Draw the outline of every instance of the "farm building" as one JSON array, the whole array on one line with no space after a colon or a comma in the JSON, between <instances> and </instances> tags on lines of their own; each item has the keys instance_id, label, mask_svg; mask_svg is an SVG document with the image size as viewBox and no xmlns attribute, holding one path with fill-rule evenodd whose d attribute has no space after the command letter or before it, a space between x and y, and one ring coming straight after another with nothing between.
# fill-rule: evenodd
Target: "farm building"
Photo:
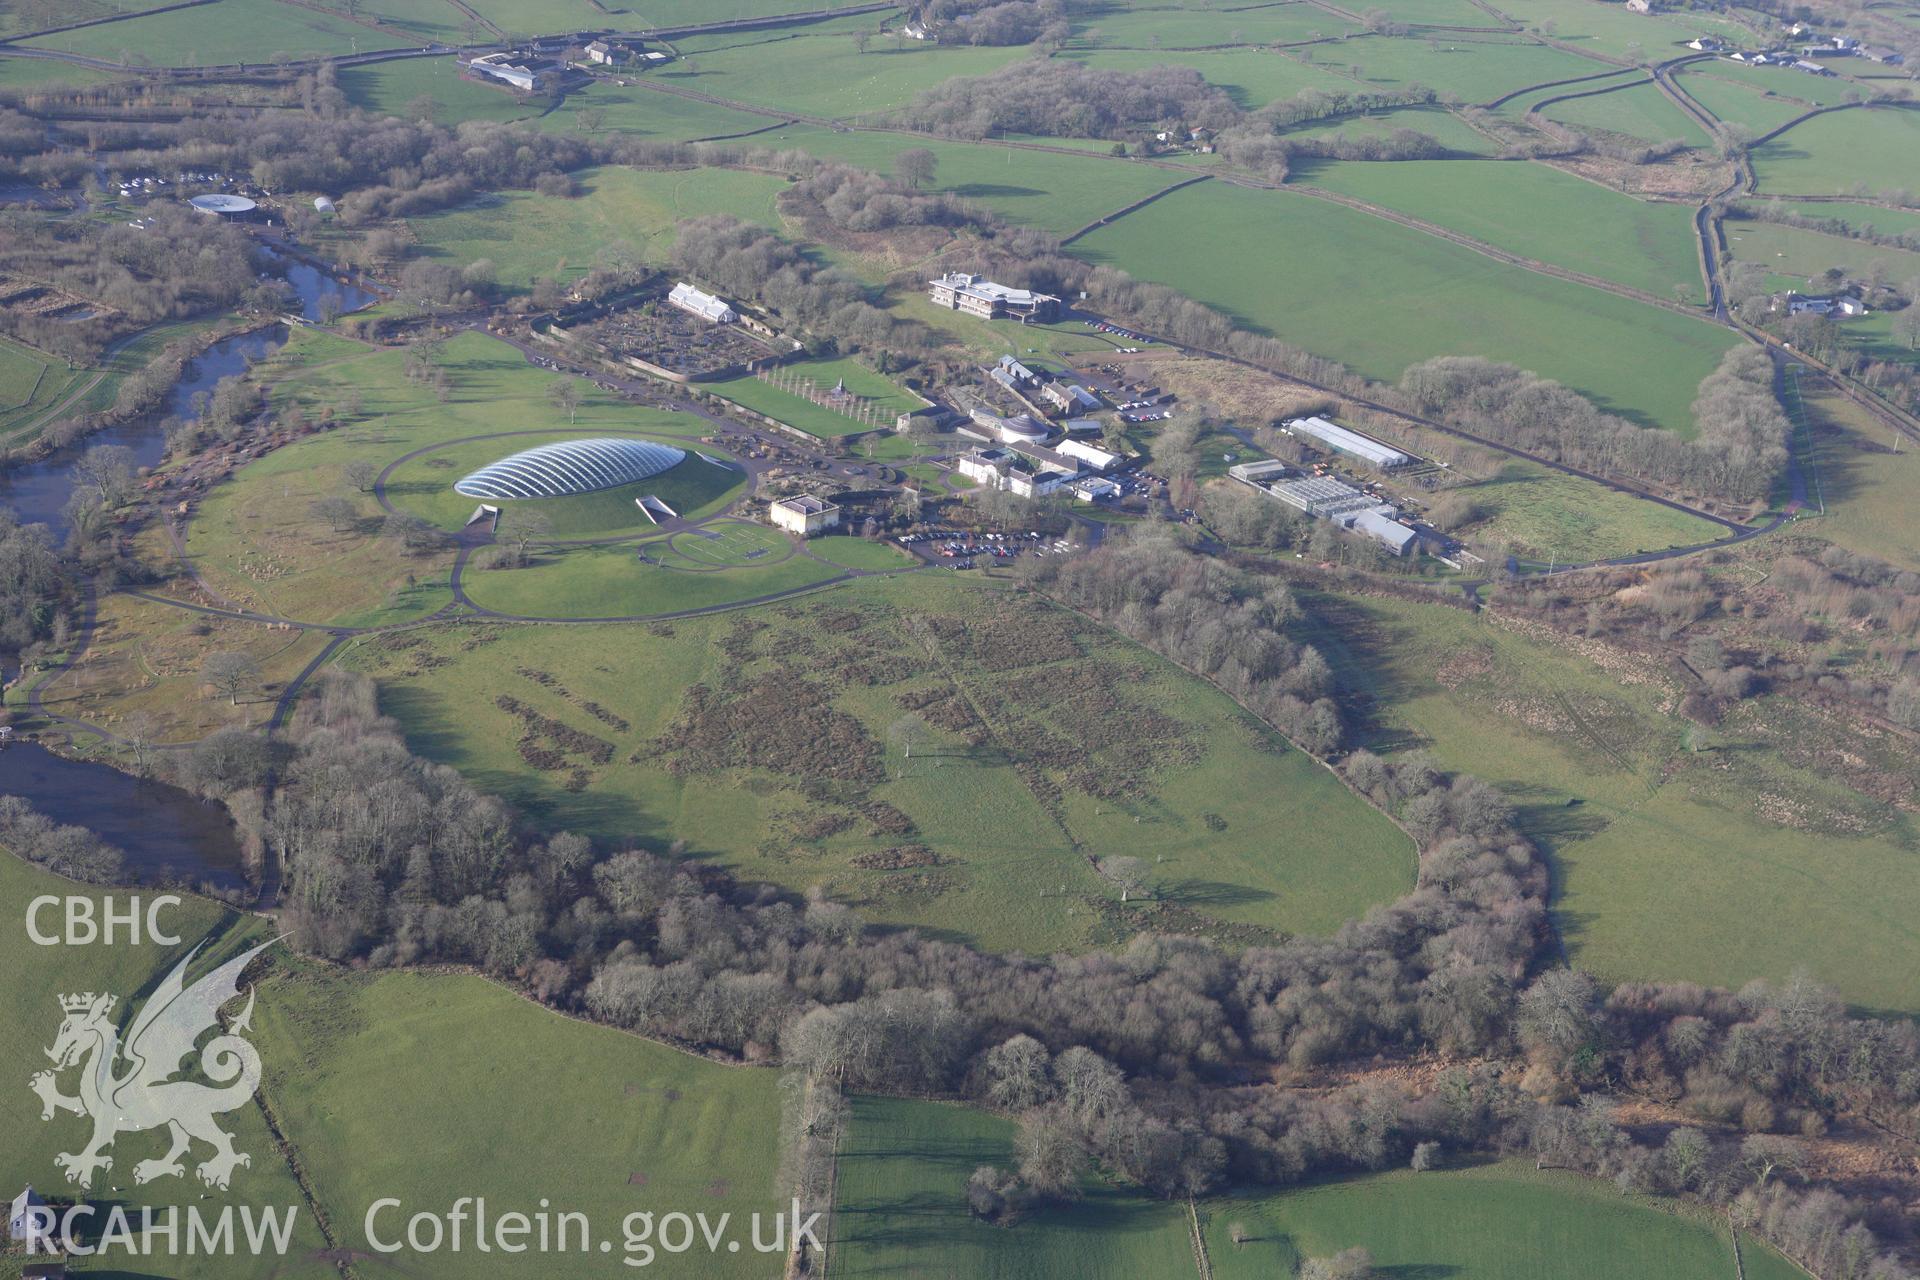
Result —
<instances>
[{"instance_id":1,"label":"farm building","mask_svg":"<svg viewBox=\"0 0 1920 1280\"><path fill-rule=\"evenodd\" d=\"M1388 470L1405 465L1412 460L1409 455L1318 416L1292 419L1284 424L1286 429L1297 436L1306 436L1322 445L1357 458L1380 470Z\"/></svg>"},{"instance_id":2,"label":"farm building","mask_svg":"<svg viewBox=\"0 0 1920 1280\"><path fill-rule=\"evenodd\" d=\"M1098 419L1089 417L1079 417L1065 420L1059 424L1060 429L1069 436L1096 436L1104 434L1105 427Z\"/></svg>"},{"instance_id":3,"label":"farm building","mask_svg":"<svg viewBox=\"0 0 1920 1280\"><path fill-rule=\"evenodd\" d=\"M682 281L676 284L667 297L669 302L683 310L714 323L730 323L738 319L738 313L724 300L701 290L690 283Z\"/></svg>"},{"instance_id":4,"label":"farm building","mask_svg":"<svg viewBox=\"0 0 1920 1280\"><path fill-rule=\"evenodd\" d=\"M21 1243L32 1237L44 1237L52 1231L55 1218L54 1212L29 1183L10 1204L8 1225L8 1240Z\"/></svg>"},{"instance_id":5,"label":"farm building","mask_svg":"<svg viewBox=\"0 0 1920 1280\"><path fill-rule=\"evenodd\" d=\"M631 438L592 438L555 443L524 450L481 469L456 482L454 491L466 497L511 500L559 497L616 487L663 473L683 461L686 454L677 447Z\"/></svg>"},{"instance_id":6,"label":"farm building","mask_svg":"<svg viewBox=\"0 0 1920 1280\"><path fill-rule=\"evenodd\" d=\"M257 217L259 208L256 202L243 196L224 194L208 194L190 197L189 203L196 212L230 221L250 221Z\"/></svg>"},{"instance_id":7,"label":"farm building","mask_svg":"<svg viewBox=\"0 0 1920 1280\"><path fill-rule=\"evenodd\" d=\"M635 56L634 51L623 43L603 39L593 41L586 46L584 51L588 60L596 65L613 66L623 65L632 61Z\"/></svg>"},{"instance_id":8,"label":"farm building","mask_svg":"<svg viewBox=\"0 0 1920 1280\"><path fill-rule=\"evenodd\" d=\"M336 204L329 196L317 196L313 201L313 206L317 213L323 216L330 217L336 213Z\"/></svg>"},{"instance_id":9,"label":"farm building","mask_svg":"<svg viewBox=\"0 0 1920 1280\"><path fill-rule=\"evenodd\" d=\"M1859 299L1849 295L1811 296L1789 293L1771 300L1770 309L1776 311L1784 309L1792 316L1806 315L1854 317L1866 314L1868 307Z\"/></svg>"},{"instance_id":10,"label":"farm building","mask_svg":"<svg viewBox=\"0 0 1920 1280\"><path fill-rule=\"evenodd\" d=\"M773 501L769 507L769 519L777 527L803 537L816 535L840 524L840 507L815 495L801 495Z\"/></svg>"},{"instance_id":11,"label":"farm building","mask_svg":"<svg viewBox=\"0 0 1920 1280\"><path fill-rule=\"evenodd\" d=\"M1082 413L1100 409L1100 401L1082 385L1052 383L1042 388L1042 396L1064 412Z\"/></svg>"},{"instance_id":12,"label":"farm building","mask_svg":"<svg viewBox=\"0 0 1920 1280\"><path fill-rule=\"evenodd\" d=\"M950 272L929 283L930 298L937 305L987 319L1015 318L1024 322L1046 322L1057 318L1060 301L1059 297L1001 285L969 273Z\"/></svg>"},{"instance_id":13,"label":"farm building","mask_svg":"<svg viewBox=\"0 0 1920 1280\"><path fill-rule=\"evenodd\" d=\"M1038 377L1033 370L1019 361L1013 355L1002 355L996 367L1017 385L1022 386L1031 385L1038 381Z\"/></svg>"},{"instance_id":14,"label":"farm building","mask_svg":"<svg viewBox=\"0 0 1920 1280\"><path fill-rule=\"evenodd\" d=\"M1228 473L1231 478L1256 487L1262 487L1268 482L1282 478L1294 469L1287 464L1273 460L1262 460L1253 462L1241 463L1229 467Z\"/></svg>"}]
</instances>

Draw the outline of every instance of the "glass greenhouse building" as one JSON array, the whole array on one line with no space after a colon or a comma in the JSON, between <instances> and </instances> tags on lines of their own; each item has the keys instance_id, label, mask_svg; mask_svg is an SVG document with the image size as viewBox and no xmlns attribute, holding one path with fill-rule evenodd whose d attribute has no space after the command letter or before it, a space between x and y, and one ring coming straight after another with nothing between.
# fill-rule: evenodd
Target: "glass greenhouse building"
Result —
<instances>
[{"instance_id":1,"label":"glass greenhouse building","mask_svg":"<svg viewBox=\"0 0 1920 1280\"><path fill-rule=\"evenodd\" d=\"M592 438L544 445L516 453L470 474L455 484L455 491L469 497L507 500L558 497L615 487L652 477L678 465L686 456L681 449L649 441L620 438Z\"/></svg>"}]
</instances>

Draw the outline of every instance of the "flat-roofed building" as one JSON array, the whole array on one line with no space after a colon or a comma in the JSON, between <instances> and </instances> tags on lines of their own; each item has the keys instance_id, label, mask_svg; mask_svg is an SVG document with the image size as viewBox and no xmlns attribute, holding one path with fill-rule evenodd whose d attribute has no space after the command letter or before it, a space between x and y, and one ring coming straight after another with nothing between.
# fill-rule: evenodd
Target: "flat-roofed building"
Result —
<instances>
[{"instance_id":1,"label":"flat-roofed building","mask_svg":"<svg viewBox=\"0 0 1920 1280\"><path fill-rule=\"evenodd\" d=\"M1054 446L1054 451L1099 472L1109 471L1123 460L1121 455L1097 447L1086 442L1068 437Z\"/></svg>"},{"instance_id":2,"label":"flat-roofed building","mask_svg":"<svg viewBox=\"0 0 1920 1280\"><path fill-rule=\"evenodd\" d=\"M803 537L814 536L840 524L840 506L814 495L799 495L773 501L769 507L770 520L777 527Z\"/></svg>"},{"instance_id":3,"label":"flat-roofed building","mask_svg":"<svg viewBox=\"0 0 1920 1280\"><path fill-rule=\"evenodd\" d=\"M934 304L989 320L1007 318L1019 319L1023 322L1048 322L1058 317L1060 300L1057 296L1005 286L966 272L950 272L929 282L929 295Z\"/></svg>"},{"instance_id":4,"label":"flat-roofed building","mask_svg":"<svg viewBox=\"0 0 1920 1280\"><path fill-rule=\"evenodd\" d=\"M1284 478L1295 469L1288 464L1270 459L1234 464L1228 468L1228 475L1235 480L1263 489L1270 482Z\"/></svg>"}]
</instances>

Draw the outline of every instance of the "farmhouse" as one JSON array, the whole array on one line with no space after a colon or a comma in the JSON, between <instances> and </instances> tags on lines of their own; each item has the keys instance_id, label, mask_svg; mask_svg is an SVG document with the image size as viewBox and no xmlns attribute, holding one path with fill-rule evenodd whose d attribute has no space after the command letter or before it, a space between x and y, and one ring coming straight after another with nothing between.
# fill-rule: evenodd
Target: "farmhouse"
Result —
<instances>
[{"instance_id":1,"label":"farmhouse","mask_svg":"<svg viewBox=\"0 0 1920 1280\"><path fill-rule=\"evenodd\" d=\"M1007 318L1019 319L1024 323L1050 321L1057 318L1060 299L1054 296L1001 285L966 272L950 272L929 283L930 299L937 305L989 320Z\"/></svg>"},{"instance_id":2,"label":"farmhouse","mask_svg":"<svg viewBox=\"0 0 1920 1280\"><path fill-rule=\"evenodd\" d=\"M730 323L738 319L738 313L724 300L703 291L688 282L683 281L676 284L667 297L669 302L683 310L714 323Z\"/></svg>"},{"instance_id":3,"label":"farmhouse","mask_svg":"<svg viewBox=\"0 0 1920 1280\"><path fill-rule=\"evenodd\" d=\"M1099 410L1100 404L1099 399L1080 384L1051 383L1041 389L1042 396L1062 411L1070 413L1082 413Z\"/></svg>"},{"instance_id":4,"label":"farmhouse","mask_svg":"<svg viewBox=\"0 0 1920 1280\"><path fill-rule=\"evenodd\" d=\"M1771 310L1778 311L1783 308L1792 316L1805 315L1854 317L1866 314L1868 309L1864 302L1850 295L1812 296L1789 293L1784 298L1776 297L1771 302Z\"/></svg>"},{"instance_id":5,"label":"farmhouse","mask_svg":"<svg viewBox=\"0 0 1920 1280\"><path fill-rule=\"evenodd\" d=\"M621 42L603 39L590 42L584 49L588 61L597 65L612 66L624 65L634 60L635 52L630 47Z\"/></svg>"},{"instance_id":6,"label":"farmhouse","mask_svg":"<svg viewBox=\"0 0 1920 1280\"><path fill-rule=\"evenodd\" d=\"M24 1242L36 1237L45 1237L51 1233L55 1219L54 1211L29 1183L11 1202L8 1221L8 1240L15 1242Z\"/></svg>"},{"instance_id":7,"label":"farmhouse","mask_svg":"<svg viewBox=\"0 0 1920 1280\"><path fill-rule=\"evenodd\" d=\"M1359 459L1380 470L1388 470L1405 465L1412 460L1409 455L1318 416L1291 419L1284 427L1294 435L1307 437L1324 446Z\"/></svg>"},{"instance_id":8,"label":"farmhouse","mask_svg":"<svg viewBox=\"0 0 1920 1280\"><path fill-rule=\"evenodd\" d=\"M813 495L801 495L773 501L769 508L770 521L777 527L803 537L812 536L838 526L840 522L840 506Z\"/></svg>"}]
</instances>

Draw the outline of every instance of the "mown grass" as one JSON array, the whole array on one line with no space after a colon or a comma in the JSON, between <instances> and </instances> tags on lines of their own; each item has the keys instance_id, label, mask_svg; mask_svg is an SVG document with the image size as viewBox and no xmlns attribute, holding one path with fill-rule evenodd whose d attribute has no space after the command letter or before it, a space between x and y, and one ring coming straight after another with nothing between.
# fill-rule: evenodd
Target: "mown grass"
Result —
<instances>
[{"instance_id":1,"label":"mown grass","mask_svg":"<svg viewBox=\"0 0 1920 1280\"><path fill-rule=\"evenodd\" d=\"M575 1211L587 1214L594 1230L584 1253L559 1254L548 1263L606 1272L603 1239L622 1257L624 1215L638 1211L731 1214L745 1242L747 1216L786 1207L773 1182L778 1162L779 1104L776 1078L771 1071L721 1066L645 1040L564 1017L477 977L457 974L353 973L311 963L288 965L263 983L259 1003L261 1049L268 1070L263 1089L346 1247L371 1254L364 1221L375 1199L400 1198L376 1223L383 1239L403 1238L406 1217L419 1211L445 1212L459 1196L485 1197L489 1214ZM425 1277L525 1275L528 1255L477 1252L469 1235L464 1250L396 1255L408 1274ZM766 1275L769 1259L743 1245L739 1252L659 1254L649 1273L719 1279Z\"/></svg>"},{"instance_id":2,"label":"mown grass","mask_svg":"<svg viewBox=\"0 0 1920 1280\"><path fill-rule=\"evenodd\" d=\"M0 899L10 920L0 935L0 968L8 977L0 987L0 1020L9 1030L0 1040L0 1068L13 1086L0 1092L0 1179L9 1200L27 1183L55 1202L82 1196L123 1205L137 1222L141 1206L217 1213L223 1203L281 1210L297 1206L296 1228L286 1257L196 1256L160 1251L137 1257L122 1253L93 1261L94 1266L127 1263L129 1274L215 1280L272 1274L314 1280L335 1274L332 1266L314 1255L325 1244L260 1111L251 1105L221 1115L218 1121L253 1162L234 1171L231 1189L211 1199L193 1169L210 1151L198 1143L184 1176L134 1185L133 1164L165 1154L165 1134L151 1131L120 1134L113 1147L114 1169L98 1174L88 1193L66 1182L53 1157L85 1146L89 1122L66 1113L43 1123L39 1098L25 1087L30 1076L50 1066L42 1050L53 1044L63 1016L57 997L89 991L119 996L113 1019L124 1029L146 995L197 942L208 941L192 977L271 936L266 922L241 918L204 899L190 897L178 908L161 910L159 923L184 941L177 947L156 945L143 934L139 944L43 946L32 943L23 924L28 901L43 895L92 899L98 919L107 900L124 912L135 893L80 885L45 872L0 849ZM255 963L270 973L286 962L281 952ZM42 913L42 928L57 928L59 907ZM75 1076L68 1071L61 1083L71 1093ZM269 1003L263 992L258 1013Z\"/></svg>"},{"instance_id":3,"label":"mown grass","mask_svg":"<svg viewBox=\"0 0 1920 1280\"><path fill-rule=\"evenodd\" d=\"M1053 1280L1072 1276L1172 1280L1197 1273L1184 1207L1133 1191L1089 1181L1084 1198L1070 1205L1046 1207L1008 1229L973 1218L966 1205L965 1183L977 1165L1015 1165L1012 1123L998 1117L939 1103L857 1096L837 1164L836 1202L829 1247L836 1277L876 1277L908 1274L966 1277L970 1280Z\"/></svg>"},{"instance_id":4,"label":"mown grass","mask_svg":"<svg viewBox=\"0 0 1920 1280\"><path fill-rule=\"evenodd\" d=\"M917 927L991 947L1039 952L1115 939L1156 919L1184 926L1324 931L1405 889L1413 869L1405 838L1310 760L1257 725L1214 690L1106 632L1089 632L1067 651L934 661L907 636L915 618L984 626L1053 626L1052 609L945 575L872 578L781 604L650 627L502 628L473 645L469 630L358 644L344 661L379 679L383 709L399 717L415 747L517 802L543 824L664 846L680 838L692 855L798 890L817 884L879 922ZM878 662L874 684L832 685L831 706L855 719L880 751L885 777L861 787L908 816L911 831L824 820L856 803L843 789L809 792L804 777L751 766L681 773L654 740L676 720L687 687L719 678L737 628L771 627L758 645L771 653L813 644L821 655L799 669L826 672L835 654ZM1085 793L1064 768L1026 763L1041 732L1074 735L1075 695L1047 692L1091 661L1125 697L1129 716L1169 716L1184 744L1109 799ZM531 769L514 746L520 721L492 706L503 674L527 666L552 673L566 689L613 711L630 726L621 731L533 681L509 680L512 695L613 745L606 764L544 771ZM684 592L784 571L835 572L804 558L774 569L683 574L636 564L630 551L565 553L585 561L582 609L615 613L623 573L661 584L655 604L688 603ZM929 722L900 741L901 692L925 689L980 705L990 730L977 742ZM1145 858L1160 898L1116 916L1118 893L1088 866L1087 852ZM503 609L502 581L544 573L540 568L482 575L468 586L477 603ZM936 857L890 870L853 861L905 845L925 845ZM870 618L869 638L847 651L815 619ZM1014 678L1031 691L1007 706L999 688ZM1095 753L1096 772L1136 771ZM784 669L762 656L746 671Z\"/></svg>"},{"instance_id":5,"label":"mown grass","mask_svg":"<svg viewBox=\"0 0 1920 1280\"><path fill-rule=\"evenodd\" d=\"M1681 204L1644 202L1543 165L1451 160L1394 163L1320 162L1297 165L1293 181L1321 187L1427 221L1519 255L1669 298L1704 303L1691 211Z\"/></svg>"},{"instance_id":6,"label":"mown grass","mask_svg":"<svg viewBox=\"0 0 1920 1280\"><path fill-rule=\"evenodd\" d=\"M1024 47L975 47L905 41L899 46L877 38L866 53L858 52L848 31L815 32L803 27L792 39L764 40L698 52L655 74L669 82L728 99L819 116L846 118L890 110L906 104L918 93L952 77L985 75L1027 55Z\"/></svg>"},{"instance_id":7,"label":"mown grass","mask_svg":"<svg viewBox=\"0 0 1920 1280\"><path fill-rule=\"evenodd\" d=\"M1606 1280L1629 1275L1649 1280L1732 1280L1736 1273L1735 1253L1724 1222L1700 1212L1621 1194L1604 1182L1557 1171L1540 1172L1520 1161L1422 1174L1402 1172L1325 1182L1285 1191L1254 1191L1211 1199L1203 1204L1205 1237L1214 1274L1222 1280L1249 1280L1289 1274L1306 1258L1332 1256L1349 1247L1365 1247L1385 1276L1443 1276L1451 1280ZM1803 1273L1770 1249L1743 1233L1740 1259L1750 1280L1789 1280ZM1244 1230L1245 1243L1234 1243L1236 1225Z\"/></svg>"},{"instance_id":8,"label":"mown grass","mask_svg":"<svg viewBox=\"0 0 1920 1280\"><path fill-rule=\"evenodd\" d=\"M1529 463L1514 461L1503 464L1495 477L1460 489L1489 510L1487 518L1457 531L1495 549L1506 547L1521 558L1564 563L1603 559L1714 541L1726 535L1724 528L1712 522Z\"/></svg>"},{"instance_id":9,"label":"mown grass","mask_svg":"<svg viewBox=\"0 0 1920 1280\"><path fill-rule=\"evenodd\" d=\"M1802 194L1829 195L1909 189L1914 185L1913 157L1920 152L1920 110L1891 107L1870 107L1826 113L1798 124L1751 153L1759 191L1768 194Z\"/></svg>"},{"instance_id":10,"label":"mown grass","mask_svg":"<svg viewBox=\"0 0 1920 1280\"><path fill-rule=\"evenodd\" d=\"M1450 152L1463 156L1485 156L1493 154L1499 147L1492 140L1469 125L1459 116L1440 106L1420 106L1340 118L1332 121L1286 130L1287 138L1320 138L1337 135L1350 139L1384 137L1403 128L1434 138Z\"/></svg>"},{"instance_id":11,"label":"mown grass","mask_svg":"<svg viewBox=\"0 0 1920 1280\"><path fill-rule=\"evenodd\" d=\"M868 570L894 570L909 567L913 562L913 557L903 549L889 542L876 542L850 535L829 535L809 540L807 550L811 555L848 568Z\"/></svg>"},{"instance_id":12,"label":"mown grass","mask_svg":"<svg viewBox=\"0 0 1920 1280\"><path fill-rule=\"evenodd\" d=\"M511 290L526 290L536 276L552 275L568 281L588 272L602 247L623 241L652 261L664 261L671 248L677 221L709 213L730 213L748 220L777 226L772 200L784 183L772 175L721 169L652 171L605 166L575 174L580 192L571 198L546 197L526 190L489 194L458 208L410 220L425 255L464 266L485 259L493 264L498 282Z\"/></svg>"},{"instance_id":13,"label":"mown grass","mask_svg":"<svg viewBox=\"0 0 1920 1280\"><path fill-rule=\"evenodd\" d=\"M407 41L330 14L256 0L219 0L212 4L82 28L28 41L31 47L55 49L118 62L142 62L163 66L268 63L277 53L299 58L398 48Z\"/></svg>"},{"instance_id":14,"label":"mown grass","mask_svg":"<svg viewBox=\"0 0 1920 1280\"><path fill-rule=\"evenodd\" d=\"M546 549L527 568L468 568L462 583L469 598L482 608L509 615L560 619L653 616L717 607L802 588L837 576L836 569L797 557L774 558L718 572L691 572L668 557L665 563L641 559L633 545Z\"/></svg>"},{"instance_id":15,"label":"mown grass","mask_svg":"<svg viewBox=\"0 0 1920 1280\"><path fill-rule=\"evenodd\" d=\"M1670 710L1681 693L1660 661L1525 631L1435 605L1323 598L1315 603L1331 625L1313 638L1349 685L1374 700L1378 715L1361 732L1378 750L1428 749L1442 766L1485 777L1517 802L1521 825L1551 859L1555 919L1573 962L1611 979L1685 979L1730 987L1807 968L1861 1007L1910 1012L1920 1008L1920 982L1912 965L1887 966L1875 956L1916 954L1920 885L1909 850L1915 837L1911 820L1844 788L1842 778L1811 764L1821 750L1879 750L1813 709L1762 698L1692 745Z\"/></svg>"},{"instance_id":16,"label":"mown grass","mask_svg":"<svg viewBox=\"0 0 1920 1280\"><path fill-rule=\"evenodd\" d=\"M91 376L91 369L69 371L64 361L10 340L0 339L0 447L24 442L39 419L80 381Z\"/></svg>"},{"instance_id":17,"label":"mown grass","mask_svg":"<svg viewBox=\"0 0 1920 1280\"><path fill-rule=\"evenodd\" d=\"M1433 236L1310 197L1208 183L1173 194L1075 243L1075 253L1179 288L1255 327L1342 362L1371 377L1394 381L1408 365L1439 354L1478 355L1524 367L1584 393L1607 411L1689 435L1696 388L1736 339L1723 329L1648 305L1499 263Z\"/></svg>"},{"instance_id":18,"label":"mown grass","mask_svg":"<svg viewBox=\"0 0 1920 1280\"><path fill-rule=\"evenodd\" d=\"M472 466L432 467L436 453L396 471L394 501L458 529L477 503L451 494L451 485L470 469L534 444L612 432L684 439L706 429L701 419L633 406L586 385L575 423L546 399L554 376L530 365L518 351L481 334L465 333L447 342L441 362L450 382L444 402L424 382L406 378L403 352L372 349L312 331L298 331L261 375L272 380L277 407L299 406L310 420L330 413L333 428L275 451L242 468L202 498L188 527L188 555L217 591L256 611L302 620L370 625L422 616L446 603L451 550L415 556L381 533L381 513L372 496L358 492L343 476L349 462L383 466L413 450L469 436L547 429L547 435L514 434L466 446ZM739 477L689 456L685 493L690 510L710 510L725 499L708 491L714 481ZM360 519L337 532L311 509L317 500L343 496L358 506ZM674 471L650 491L681 493Z\"/></svg>"},{"instance_id":19,"label":"mown grass","mask_svg":"<svg viewBox=\"0 0 1920 1280\"><path fill-rule=\"evenodd\" d=\"M876 430L891 430L896 416L923 408L924 402L863 363L851 358L809 360L780 365L779 376L809 379L823 393L842 383L855 399L846 402L849 409L869 405L879 410L876 420L866 421L750 374L718 382L701 384L701 389L818 437L827 439Z\"/></svg>"}]
</instances>

